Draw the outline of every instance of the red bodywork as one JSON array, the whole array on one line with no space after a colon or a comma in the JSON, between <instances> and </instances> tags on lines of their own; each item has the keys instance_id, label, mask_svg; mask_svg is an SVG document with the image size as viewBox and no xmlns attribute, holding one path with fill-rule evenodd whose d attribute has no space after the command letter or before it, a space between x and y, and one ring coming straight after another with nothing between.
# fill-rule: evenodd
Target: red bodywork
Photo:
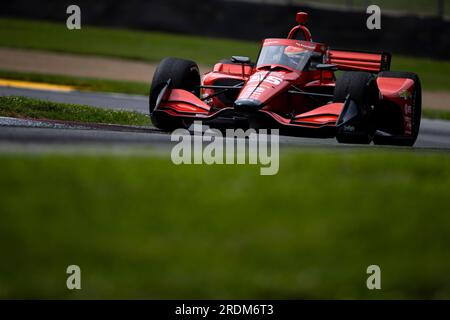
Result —
<instances>
[{"instance_id":1,"label":"red bodywork","mask_svg":"<svg viewBox=\"0 0 450 320\"><path fill-rule=\"evenodd\" d=\"M265 118L267 127L297 128L321 136L333 136L344 106L342 102L334 102L329 98L333 93L336 80L334 71L313 68L298 70L281 65L257 66L224 61L215 64L213 70L202 76L202 87L215 86L215 88L205 88L200 91L204 101L187 91L178 89L171 89L166 92L157 110L174 117L182 117L192 120L211 120L221 116L226 117L236 117L236 103L240 101L251 101L262 106L257 112L260 117ZM363 71L376 73L390 69L390 55L385 53L372 53L331 49L325 44L312 42L309 30L302 24L292 28L287 39L265 39L262 43L262 47L271 46L289 46L316 54L321 59L320 64L334 64L338 70L353 71ZM378 77L377 82L381 95L380 104L387 110L393 110L403 117L404 128L400 134L411 135L411 101L415 83L409 79ZM239 86L240 90L231 90L223 94L215 95L220 90L220 86ZM292 87L318 95L310 96L292 93ZM305 41L294 39L299 31L303 33Z\"/></svg>"}]
</instances>

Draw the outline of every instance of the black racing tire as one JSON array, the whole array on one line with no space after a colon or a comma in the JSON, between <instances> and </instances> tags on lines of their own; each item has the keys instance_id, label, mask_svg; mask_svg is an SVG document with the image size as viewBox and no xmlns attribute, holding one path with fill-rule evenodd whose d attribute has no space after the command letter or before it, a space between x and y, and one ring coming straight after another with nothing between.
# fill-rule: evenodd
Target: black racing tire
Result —
<instances>
[{"instance_id":1,"label":"black racing tire","mask_svg":"<svg viewBox=\"0 0 450 320\"><path fill-rule=\"evenodd\" d=\"M405 78L413 80L415 84L415 91L413 95L412 114L413 112L412 123L412 134L410 137L396 136L389 136L375 135L373 140L374 144L381 145L411 146L415 144L419 133L421 120L422 106L422 92L421 83L419 78L417 74L409 72L389 71L379 72L379 77L401 78Z\"/></svg>"},{"instance_id":2,"label":"black racing tire","mask_svg":"<svg viewBox=\"0 0 450 320\"><path fill-rule=\"evenodd\" d=\"M336 138L339 143L370 144L375 134L374 111L379 101L379 90L377 85L376 78L373 74L365 72L344 72L342 76L337 79L334 91L334 102L345 102L348 96L357 104L360 109L360 113L362 118L359 130L355 133L345 132L342 127L337 129Z\"/></svg>"},{"instance_id":3,"label":"black racing tire","mask_svg":"<svg viewBox=\"0 0 450 320\"><path fill-rule=\"evenodd\" d=\"M153 113L158 96L162 89L169 79L171 80L171 88L182 89L193 93L199 97L200 91L200 74L198 66L195 62L188 60L173 58L164 58L159 64L154 74L151 86L149 98L149 110L152 123L158 128L165 131L170 131L179 128L185 128L191 125L184 120L184 119L172 117L157 112Z\"/></svg>"}]
</instances>

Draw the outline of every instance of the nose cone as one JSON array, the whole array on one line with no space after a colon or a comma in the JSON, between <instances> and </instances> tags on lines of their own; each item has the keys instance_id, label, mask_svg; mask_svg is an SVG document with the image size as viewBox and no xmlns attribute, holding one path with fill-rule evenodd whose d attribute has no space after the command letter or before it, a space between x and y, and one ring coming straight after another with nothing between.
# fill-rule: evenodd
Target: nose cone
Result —
<instances>
[{"instance_id":1,"label":"nose cone","mask_svg":"<svg viewBox=\"0 0 450 320\"><path fill-rule=\"evenodd\" d=\"M253 99L240 99L235 101L235 110L248 113L255 112L259 111L263 106L263 104L261 101Z\"/></svg>"}]
</instances>

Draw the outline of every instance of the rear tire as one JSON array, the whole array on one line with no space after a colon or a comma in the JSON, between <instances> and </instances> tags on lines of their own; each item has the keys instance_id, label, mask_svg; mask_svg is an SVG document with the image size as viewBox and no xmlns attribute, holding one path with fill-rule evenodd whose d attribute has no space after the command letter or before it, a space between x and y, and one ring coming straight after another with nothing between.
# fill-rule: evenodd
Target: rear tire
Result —
<instances>
[{"instance_id":1,"label":"rear tire","mask_svg":"<svg viewBox=\"0 0 450 320\"><path fill-rule=\"evenodd\" d=\"M178 89L183 89L193 93L199 97L200 91L200 74L198 66L195 62L188 60L173 58L165 58L159 64L154 74L151 86L149 98L149 109L151 121L155 127L165 131L171 131L178 128L187 128L191 124L181 118L171 117L163 113L153 112L157 101L158 96L162 89L169 79L171 80L171 88Z\"/></svg>"},{"instance_id":2,"label":"rear tire","mask_svg":"<svg viewBox=\"0 0 450 320\"><path fill-rule=\"evenodd\" d=\"M417 139L419 133L421 120L422 102L422 94L421 83L419 77L415 73L405 72L389 71L379 72L379 77L400 78L405 78L413 80L415 84L415 90L413 94L412 113L412 134L410 137L396 136L387 136L375 135L374 140L374 144L381 145L413 146Z\"/></svg>"},{"instance_id":3,"label":"rear tire","mask_svg":"<svg viewBox=\"0 0 450 320\"><path fill-rule=\"evenodd\" d=\"M345 102L348 97L357 104L359 114L361 118L354 132L350 132L346 130L346 126L339 127L335 137L339 143L368 144L372 141L375 132L374 117L374 110L379 101L379 90L377 85L375 76L373 74L365 72L345 72L341 77L337 79L334 94L334 102Z\"/></svg>"}]
</instances>

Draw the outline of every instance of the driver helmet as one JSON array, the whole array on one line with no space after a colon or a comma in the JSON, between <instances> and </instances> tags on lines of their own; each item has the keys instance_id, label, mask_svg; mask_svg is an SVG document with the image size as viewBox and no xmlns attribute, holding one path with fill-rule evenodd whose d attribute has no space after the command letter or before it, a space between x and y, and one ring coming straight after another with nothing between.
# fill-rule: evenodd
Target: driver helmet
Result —
<instances>
[{"instance_id":1,"label":"driver helmet","mask_svg":"<svg viewBox=\"0 0 450 320\"><path fill-rule=\"evenodd\" d=\"M289 58L290 62L296 65L302 60L303 56L303 53L308 50L306 50L300 47L294 46L287 46L284 51L284 55Z\"/></svg>"}]
</instances>

